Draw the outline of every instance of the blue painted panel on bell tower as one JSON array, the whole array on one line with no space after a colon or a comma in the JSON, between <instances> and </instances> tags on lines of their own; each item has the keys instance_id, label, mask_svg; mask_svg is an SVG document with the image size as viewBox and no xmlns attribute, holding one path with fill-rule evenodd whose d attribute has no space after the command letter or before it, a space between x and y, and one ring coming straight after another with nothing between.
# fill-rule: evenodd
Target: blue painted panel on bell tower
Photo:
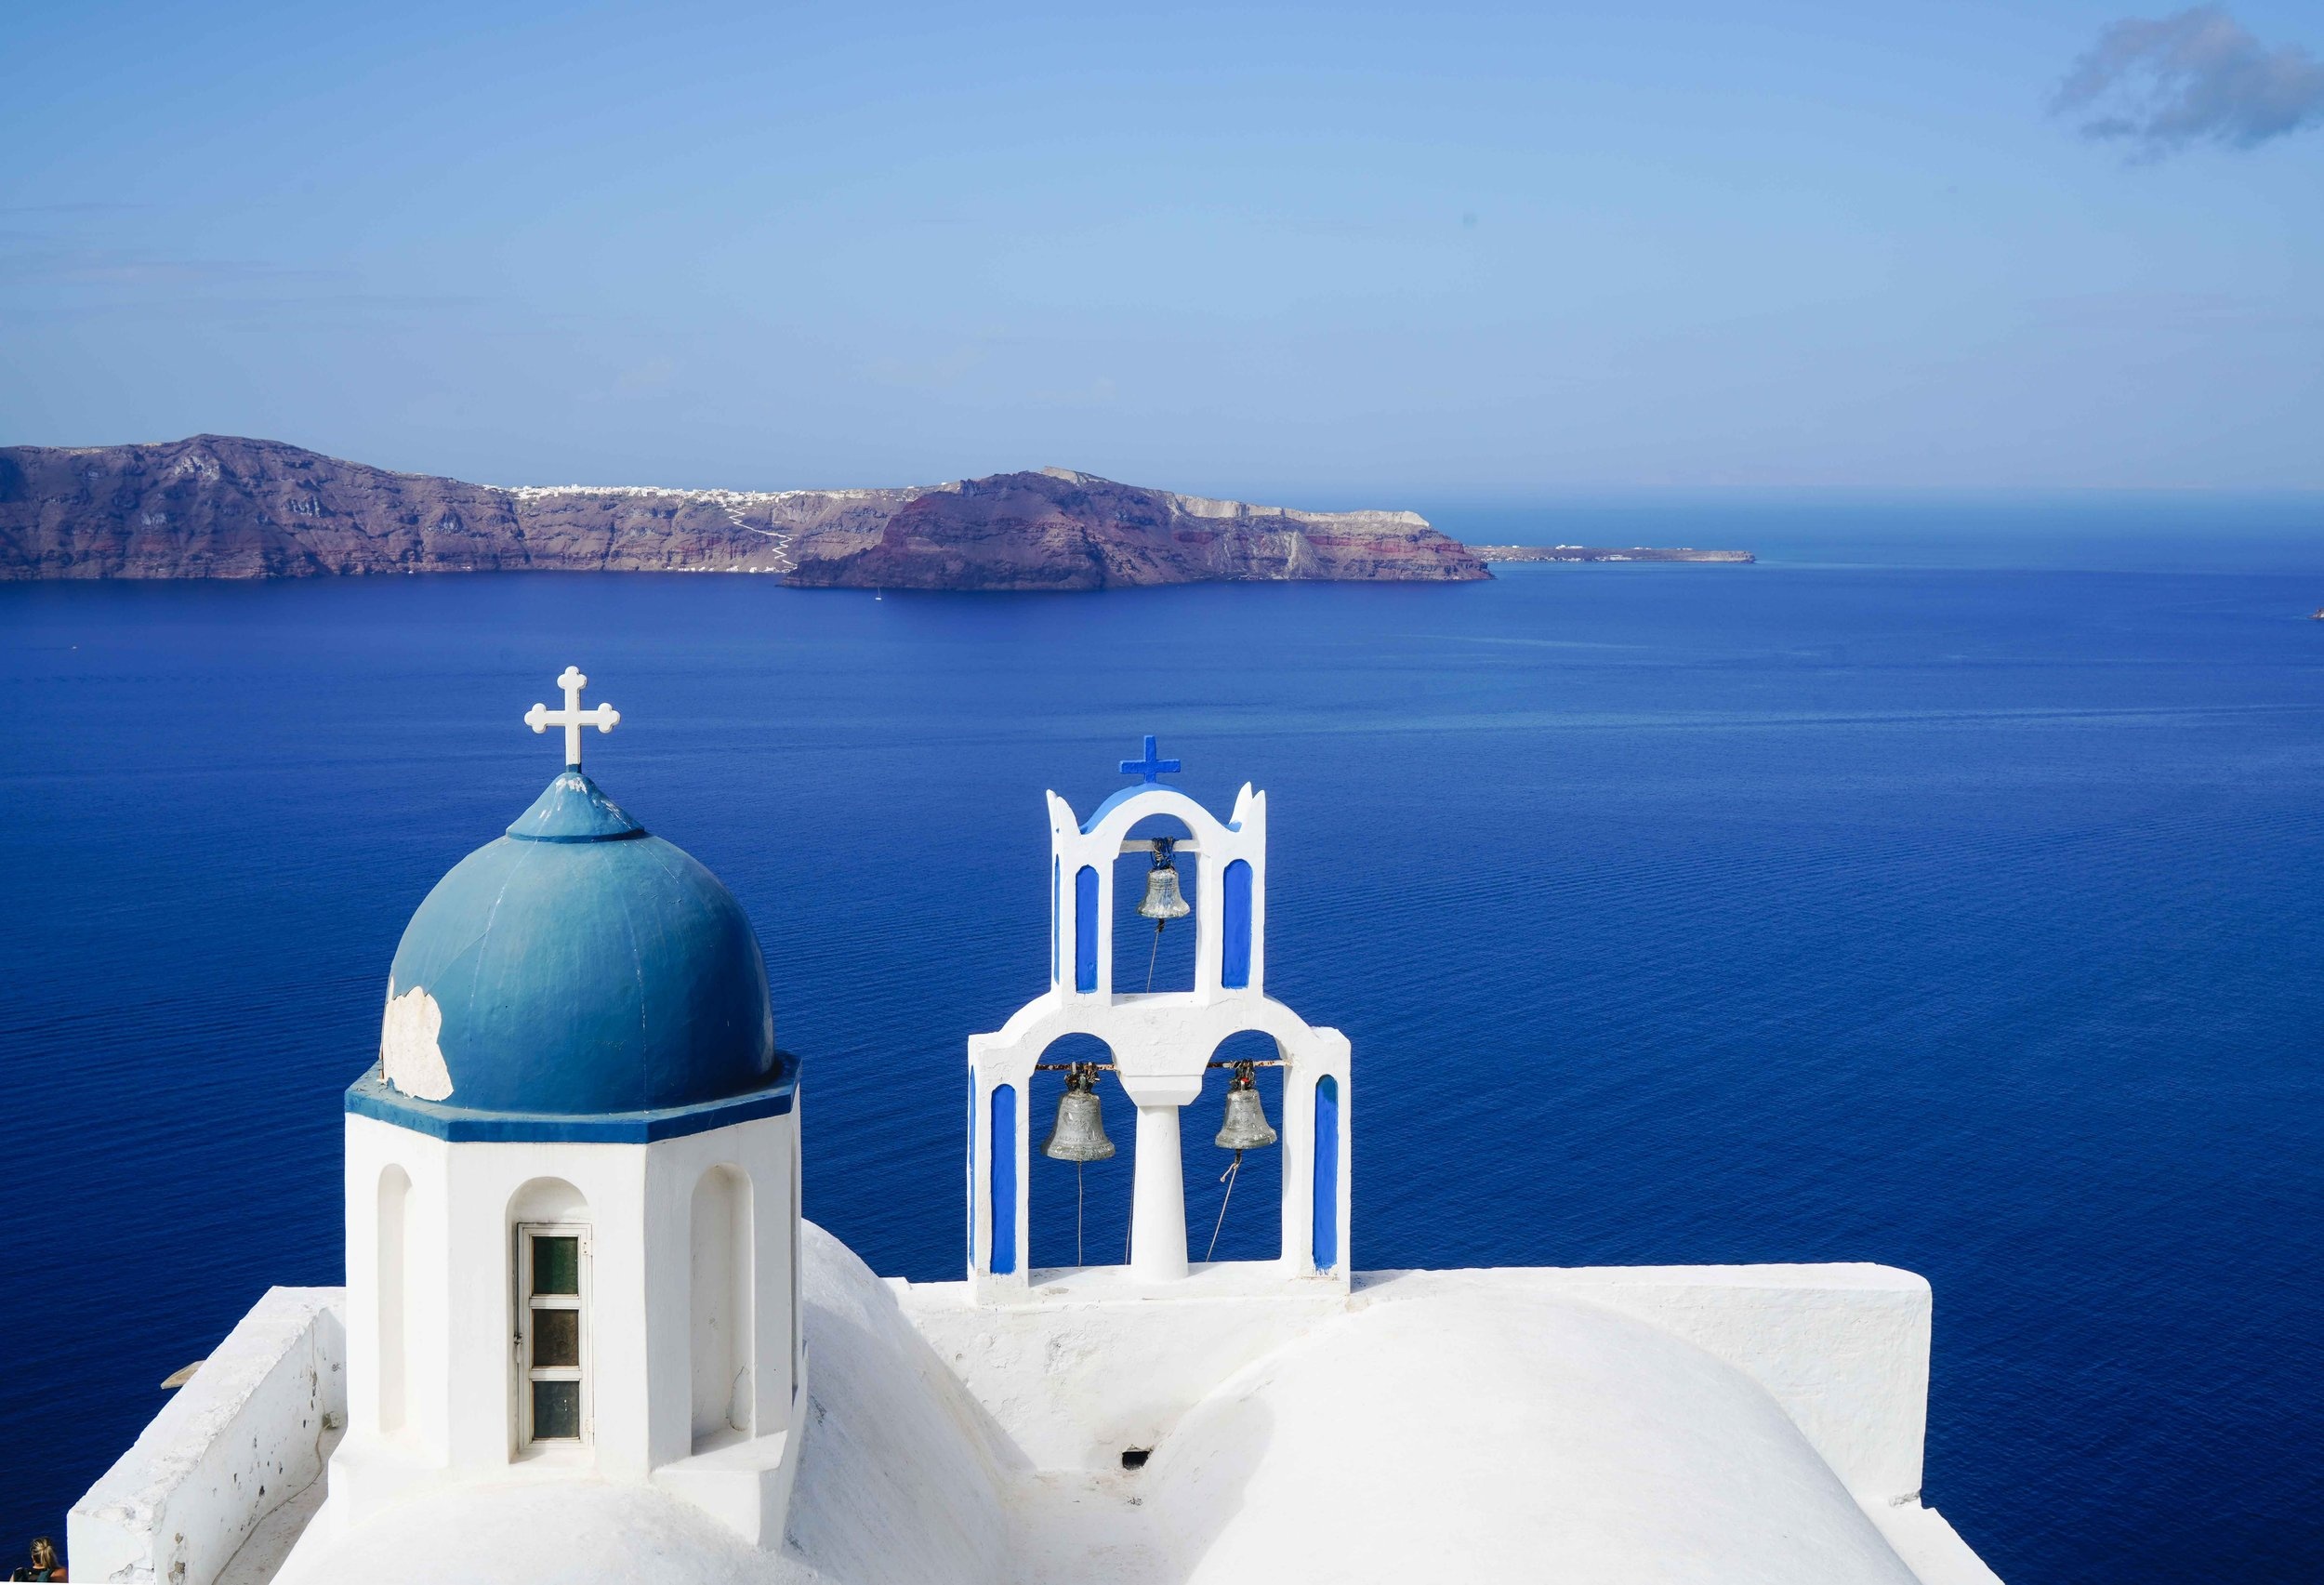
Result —
<instances>
[{"instance_id":1,"label":"blue painted panel on bell tower","mask_svg":"<svg viewBox=\"0 0 2324 1585\"><path fill-rule=\"evenodd\" d=\"M999 1275L1013 1274L1017 1267L1016 1237L1017 1172L1017 1091L1012 1085L1000 1085L993 1090L991 1103L991 1190L989 1199L991 1217L991 1272Z\"/></svg>"},{"instance_id":2,"label":"blue painted panel on bell tower","mask_svg":"<svg viewBox=\"0 0 2324 1585\"><path fill-rule=\"evenodd\" d=\"M1076 985L1078 992L1094 992L1098 987L1099 877L1094 867L1084 865L1077 871L1076 881Z\"/></svg>"},{"instance_id":3,"label":"blue painted panel on bell tower","mask_svg":"<svg viewBox=\"0 0 2324 1585\"><path fill-rule=\"evenodd\" d=\"M1221 984L1230 990L1248 987L1252 952L1253 869L1247 860L1235 859L1223 871L1223 937Z\"/></svg>"},{"instance_id":4,"label":"blue painted panel on bell tower","mask_svg":"<svg viewBox=\"0 0 2324 1585\"><path fill-rule=\"evenodd\" d=\"M1314 1103L1314 1161L1312 1254L1316 1271L1328 1272L1339 1264L1338 1234L1339 1206L1339 1097L1337 1080L1327 1074L1317 1081Z\"/></svg>"}]
</instances>

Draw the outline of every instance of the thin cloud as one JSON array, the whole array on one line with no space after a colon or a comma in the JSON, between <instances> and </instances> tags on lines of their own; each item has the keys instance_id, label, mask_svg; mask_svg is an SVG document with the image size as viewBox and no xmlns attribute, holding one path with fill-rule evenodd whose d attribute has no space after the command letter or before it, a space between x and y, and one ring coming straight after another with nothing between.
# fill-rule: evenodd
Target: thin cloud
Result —
<instances>
[{"instance_id":1,"label":"thin cloud","mask_svg":"<svg viewBox=\"0 0 2324 1585\"><path fill-rule=\"evenodd\" d=\"M0 215L47 215L56 216L130 213L152 208L151 204L102 201L0 205Z\"/></svg>"},{"instance_id":2,"label":"thin cloud","mask_svg":"<svg viewBox=\"0 0 2324 1585\"><path fill-rule=\"evenodd\" d=\"M2297 45L2268 47L2219 7L2202 7L2157 20L2127 19L2109 25L2060 86L2051 106L2053 114L2077 117L2081 134L2093 139L2128 142L2139 159L2159 159L2202 141L2242 150L2324 123L2324 64Z\"/></svg>"}]
</instances>

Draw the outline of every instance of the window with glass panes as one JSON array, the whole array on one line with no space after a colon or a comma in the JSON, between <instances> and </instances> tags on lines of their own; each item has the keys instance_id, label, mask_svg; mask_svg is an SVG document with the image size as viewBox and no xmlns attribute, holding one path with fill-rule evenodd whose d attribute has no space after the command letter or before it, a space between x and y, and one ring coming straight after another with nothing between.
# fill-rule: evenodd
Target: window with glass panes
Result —
<instances>
[{"instance_id":1,"label":"window with glass panes","mask_svg":"<svg viewBox=\"0 0 2324 1585\"><path fill-rule=\"evenodd\" d=\"M588 1250L588 1229L574 1226L525 1224L518 1228L519 1354L522 1377L520 1411L526 1443L582 1442L588 1435L584 1324Z\"/></svg>"}]
</instances>

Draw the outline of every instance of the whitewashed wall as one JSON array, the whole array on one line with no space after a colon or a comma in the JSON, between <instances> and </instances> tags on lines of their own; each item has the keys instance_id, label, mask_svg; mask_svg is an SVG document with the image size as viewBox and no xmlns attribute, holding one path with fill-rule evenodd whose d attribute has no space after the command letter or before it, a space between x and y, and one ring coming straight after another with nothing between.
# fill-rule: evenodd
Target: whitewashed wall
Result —
<instances>
[{"instance_id":1,"label":"whitewashed wall","mask_svg":"<svg viewBox=\"0 0 2324 1585\"><path fill-rule=\"evenodd\" d=\"M491 1478L518 1461L561 1465L614 1481L657 1481L708 1507L752 1539L778 1532L789 1477L782 1453L796 1420L803 1364L795 1287L799 1164L795 1112L647 1144L443 1142L363 1116L345 1120L350 1392L350 1433L333 1459L326 1523L341 1532L420 1486ZM508 1341L513 1332L513 1227L535 1220L571 1221L590 1230L584 1337L591 1438L583 1446L522 1446ZM715 1466L697 1465L693 1362L696 1189L714 1172L748 1186L725 1228L747 1233L747 1301L734 1306L750 1333L736 1412L756 1448L723 1447ZM382 1240L383 1190L408 1178L389 1196L402 1202L401 1277Z\"/></svg>"},{"instance_id":2,"label":"whitewashed wall","mask_svg":"<svg viewBox=\"0 0 2324 1585\"><path fill-rule=\"evenodd\" d=\"M275 1288L261 1299L107 1473L74 1505L68 1517L66 1556L75 1579L175 1585L210 1585L265 1518L323 1476L326 1438L347 1421L346 1342L339 1289Z\"/></svg>"}]
</instances>

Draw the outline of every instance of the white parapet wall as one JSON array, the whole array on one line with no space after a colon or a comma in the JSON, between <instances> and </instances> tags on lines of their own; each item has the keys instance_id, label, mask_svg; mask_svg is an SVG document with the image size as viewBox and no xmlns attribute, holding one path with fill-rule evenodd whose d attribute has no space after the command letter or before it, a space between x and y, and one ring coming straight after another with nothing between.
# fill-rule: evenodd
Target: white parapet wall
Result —
<instances>
[{"instance_id":1,"label":"white parapet wall","mask_svg":"<svg viewBox=\"0 0 2324 1585\"><path fill-rule=\"evenodd\" d=\"M312 1486L324 1471L329 1438L346 1420L346 1349L340 1288L274 1288L249 1312L123 1455L75 1504L68 1516L67 1558L74 1579L144 1585L211 1585L269 1514Z\"/></svg>"},{"instance_id":2,"label":"white parapet wall","mask_svg":"<svg viewBox=\"0 0 2324 1585\"><path fill-rule=\"evenodd\" d=\"M1154 1447L1190 1408L1237 1372L1273 1352L1344 1316L1349 1301L1337 1282L1312 1278L1302 1286L1285 1284L1268 1262L1196 1263L1187 1279L1157 1293L1123 1267L1035 1273L1030 1302L1006 1307L978 1306L968 1283L891 1283L906 1315L960 1382L992 1415L1005 1460L1034 1471L1118 1471L1124 1450Z\"/></svg>"}]
</instances>

